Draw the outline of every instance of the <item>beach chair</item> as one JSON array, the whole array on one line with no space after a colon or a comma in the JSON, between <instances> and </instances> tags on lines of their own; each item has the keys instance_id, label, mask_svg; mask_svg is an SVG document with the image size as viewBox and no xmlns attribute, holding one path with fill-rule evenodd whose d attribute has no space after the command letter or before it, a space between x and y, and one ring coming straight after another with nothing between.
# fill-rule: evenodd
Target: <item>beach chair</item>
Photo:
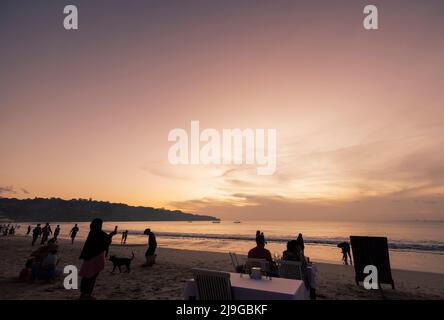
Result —
<instances>
[{"instance_id":1,"label":"beach chair","mask_svg":"<svg viewBox=\"0 0 444 320\"><path fill-rule=\"evenodd\" d=\"M240 264L238 259L236 253L232 252L229 252L229 254L231 261L232 264L235 272L239 273L243 272L244 268L244 266Z\"/></svg>"},{"instance_id":2,"label":"beach chair","mask_svg":"<svg viewBox=\"0 0 444 320\"><path fill-rule=\"evenodd\" d=\"M262 269L262 270L265 274L269 272L269 263L267 260L263 259L248 258L245 263L245 269L244 267L245 273L250 274L253 267L257 267Z\"/></svg>"},{"instance_id":3,"label":"beach chair","mask_svg":"<svg viewBox=\"0 0 444 320\"><path fill-rule=\"evenodd\" d=\"M278 266L278 273L280 278L294 279L298 280L302 280L303 278L302 267L302 263L298 261L288 261L280 260L277 262Z\"/></svg>"},{"instance_id":4,"label":"beach chair","mask_svg":"<svg viewBox=\"0 0 444 320\"><path fill-rule=\"evenodd\" d=\"M209 270L205 269L195 268L192 271L197 291L197 300L232 300L232 294L230 278L230 274L226 272L222 272Z\"/></svg>"},{"instance_id":5,"label":"beach chair","mask_svg":"<svg viewBox=\"0 0 444 320\"><path fill-rule=\"evenodd\" d=\"M383 237L355 236L350 236L355 272L355 280L357 285L364 280L368 274L364 274L364 268L368 265L373 265L377 268L378 274L378 287L381 288L380 284L390 284L394 290L395 288L394 281L392 277L391 270L387 238Z\"/></svg>"}]
</instances>

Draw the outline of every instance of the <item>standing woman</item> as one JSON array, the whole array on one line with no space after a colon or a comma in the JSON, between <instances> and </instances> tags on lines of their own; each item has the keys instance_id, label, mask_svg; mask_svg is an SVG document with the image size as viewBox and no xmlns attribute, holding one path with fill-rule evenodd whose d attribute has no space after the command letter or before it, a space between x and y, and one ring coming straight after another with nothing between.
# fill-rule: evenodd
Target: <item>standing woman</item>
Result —
<instances>
[{"instance_id":1,"label":"standing woman","mask_svg":"<svg viewBox=\"0 0 444 320\"><path fill-rule=\"evenodd\" d=\"M114 231L109 234L105 233L102 229L103 220L96 218L90 223L90 231L81 253L80 257L83 261L79 274L82 277L80 287L81 294L80 299L93 299L92 294L95 285L96 279L100 272L104 269L105 263L105 258L108 253L108 249L114 235L115 235L116 231Z\"/></svg>"}]
</instances>

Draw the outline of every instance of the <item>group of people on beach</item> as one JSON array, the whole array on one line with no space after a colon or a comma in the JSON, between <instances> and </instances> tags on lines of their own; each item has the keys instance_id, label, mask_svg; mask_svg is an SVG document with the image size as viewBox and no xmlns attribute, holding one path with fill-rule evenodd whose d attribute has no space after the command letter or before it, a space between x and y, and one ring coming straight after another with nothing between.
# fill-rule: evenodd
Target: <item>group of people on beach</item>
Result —
<instances>
[{"instance_id":1,"label":"group of people on beach","mask_svg":"<svg viewBox=\"0 0 444 320\"><path fill-rule=\"evenodd\" d=\"M10 224L4 224L0 225L0 235L6 236L15 235L15 231L20 228L20 225L13 225L9 223Z\"/></svg>"},{"instance_id":2,"label":"group of people on beach","mask_svg":"<svg viewBox=\"0 0 444 320\"><path fill-rule=\"evenodd\" d=\"M29 226L26 234L30 235L32 230L32 246L34 246L40 236L41 238L40 247L31 253L30 258L26 261L25 266L19 275L19 281L25 281L44 280L51 281L57 278L63 271L57 267L60 260L57 239L61 230L58 224L53 233L49 222L42 227L40 223L33 229ZM105 260L108 255L109 250L113 237L117 234L118 226L116 226L112 232L107 233L102 229L103 223L102 219L96 218L90 224L90 230L80 254L79 259L83 260L79 273L81 277L80 288L80 299L94 299L92 295L96 280L98 276L105 266ZM157 245L156 235L149 229L145 229L144 234L148 236L148 248L145 254L146 260L145 266L151 266L154 262ZM76 223L69 233L72 245L80 229ZM122 233L121 245L125 244L128 236L128 230L124 230ZM51 234L52 238L48 239Z\"/></svg>"},{"instance_id":3,"label":"group of people on beach","mask_svg":"<svg viewBox=\"0 0 444 320\"><path fill-rule=\"evenodd\" d=\"M60 235L61 229L60 225L57 225L53 233L49 222L42 227L39 222L33 230L29 224L26 234L27 235L31 234L32 229L32 247L36 243L39 237L41 237L40 245L44 245L48 240L51 234L53 242L57 242L58 236ZM69 235L71 239L71 243L73 244L79 230L79 229L76 223L75 225L70 231Z\"/></svg>"},{"instance_id":4,"label":"group of people on beach","mask_svg":"<svg viewBox=\"0 0 444 320\"><path fill-rule=\"evenodd\" d=\"M40 247L31 253L25 264L25 266L21 271L19 275L19 281L28 282L26 281L42 280L51 281L58 277L62 272L61 268L57 268L60 258L58 257L59 249L57 243L57 241L61 231L60 225L57 225L53 232L49 222L42 227L40 223L33 228L29 225L26 232L27 236L32 235L32 240L31 244L33 247L40 237ZM71 238L73 243L79 229L78 228L76 223L70 233Z\"/></svg>"},{"instance_id":5,"label":"group of people on beach","mask_svg":"<svg viewBox=\"0 0 444 320\"><path fill-rule=\"evenodd\" d=\"M302 263L302 270L304 270L309 262L309 258L305 256L305 246L303 236L300 232L296 239L287 242L286 250L282 254L282 260L291 261L297 261ZM269 250L264 247L267 243L265 239L264 233L257 229L256 234L256 247L252 248L248 253L248 258L264 259L270 264L269 268L271 275L276 274L276 265ZM347 241L343 241L336 246L342 249L342 259L344 264L348 265L349 263L352 264L351 251L350 245Z\"/></svg>"},{"instance_id":6,"label":"group of people on beach","mask_svg":"<svg viewBox=\"0 0 444 320\"><path fill-rule=\"evenodd\" d=\"M308 257L306 257L304 253L305 247L303 236L300 232L296 239L293 239L287 242L286 250L283 251L281 260L286 261L295 261L301 263L302 278L307 288L310 288L311 295L314 295L313 289L310 284L310 280L308 276L307 268L310 262ZM273 260L271 253L265 246L267 243L263 232L259 230L256 233L256 246L248 251L248 259L260 259L264 260L268 263L267 274L274 277L279 277L277 261Z\"/></svg>"},{"instance_id":7,"label":"group of people on beach","mask_svg":"<svg viewBox=\"0 0 444 320\"><path fill-rule=\"evenodd\" d=\"M308 263L310 258L306 258L304 254L305 246L303 237L300 232L296 239L288 241L286 250L282 253L282 260L295 261L302 262L303 269ZM267 243L265 239L264 233L259 230L256 233L256 246L248 251L248 258L261 259L265 259L269 264L269 269L271 274L277 274L276 265L269 250L264 247Z\"/></svg>"},{"instance_id":8,"label":"group of people on beach","mask_svg":"<svg viewBox=\"0 0 444 320\"><path fill-rule=\"evenodd\" d=\"M106 256L108 255L109 247L112 241L113 236L117 234L118 226L109 234L102 230L103 221L97 217L90 223L90 231L80 255L80 257L83 261L79 274L82 277L80 287L81 294L80 299L94 299L92 295L96 280L100 272L104 269ZM155 252L157 247L157 243L155 235L150 229L145 229L144 234L148 236L148 248L145 254L147 262L145 265L152 265L152 257L155 257ZM128 234L128 229L122 233L121 244L126 242Z\"/></svg>"},{"instance_id":9,"label":"group of people on beach","mask_svg":"<svg viewBox=\"0 0 444 320\"><path fill-rule=\"evenodd\" d=\"M42 245L36 250L31 253L30 258L26 261L24 269L20 272L19 277L19 281L25 282L37 280L42 280L51 281L55 279L62 273L62 269L56 267L60 261L58 254L59 250L55 238L51 238L46 244Z\"/></svg>"},{"instance_id":10,"label":"group of people on beach","mask_svg":"<svg viewBox=\"0 0 444 320\"><path fill-rule=\"evenodd\" d=\"M30 258L26 261L25 268L20 272L19 279L23 281L44 280L51 281L60 275L62 271L57 266L60 260L57 240L61 231L60 224L52 231L49 221L42 228L40 223L34 228L28 227L26 235L32 234L32 247L41 236L39 248L31 253ZM103 223L102 219L96 218L90 224L90 229L86 240L80 254L79 259L83 260L79 274L81 278L80 287L81 299L93 299L92 295L96 280L98 276L105 266L105 261L113 238L118 232L118 225L108 234L102 229ZM307 276L307 267L310 263L309 258L305 256L305 246L303 236L300 232L296 238L288 241L286 247L282 254L282 260L301 262L303 280L309 287L309 280ZM263 232L257 229L255 240L257 245L248 252L248 258L263 259L269 263L268 273L272 276L277 276L278 272L276 263L273 259L270 251L265 248L267 242ZM148 247L145 254L146 261L145 266L151 266L154 262L157 245L156 236L150 229L145 229L144 234L148 236ZM348 257L351 264L350 246L346 241L337 245L342 249L344 263L348 265ZM69 233L72 245L79 231L79 227L76 223ZM121 245L127 244L128 230L122 231ZM7 229L9 233L14 226L0 226L0 231Z\"/></svg>"},{"instance_id":11,"label":"group of people on beach","mask_svg":"<svg viewBox=\"0 0 444 320\"><path fill-rule=\"evenodd\" d=\"M57 242L58 237L60 234L61 230L60 225L57 225L53 232L51 228L49 221L42 228L40 222L33 230L30 225L28 227L26 235L30 234L32 229L32 247L36 243L38 238L41 237L40 245L44 245L49 239L49 236L52 235L52 241ZM73 243L78 231L78 229L77 224L76 224L71 231L70 234Z\"/></svg>"}]
</instances>

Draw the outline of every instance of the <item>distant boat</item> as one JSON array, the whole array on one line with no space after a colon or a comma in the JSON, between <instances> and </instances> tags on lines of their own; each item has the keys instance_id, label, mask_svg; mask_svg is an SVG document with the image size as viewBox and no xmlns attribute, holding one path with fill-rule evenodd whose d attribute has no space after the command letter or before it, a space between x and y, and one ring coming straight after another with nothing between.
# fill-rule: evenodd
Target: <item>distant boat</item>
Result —
<instances>
[{"instance_id":1,"label":"distant boat","mask_svg":"<svg viewBox=\"0 0 444 320\"><path fill-rule=\"evenodd\" d=\"M241 223L241 221L234 221L233 223L237 224Z\"/></svg>"},{"instance_id":2,"label":"distant boat","mask_svg":"<svg viewBox=\"0 0 444 320\"><path fill-rule=\"evenodd\" d=\"M218 220L214 221L212 221L212 223L216 223L217 224L221 222Z\"/></svg>"},{"instance_id":3,"label":"distant boat","mask_svg":"<svg viewBox=\"0 0 444 320\"><path fill-rule=\"evenodd\" d=\"M188 221L188 223L192 223L192 221Z\"/></svg>"}]
</instances>

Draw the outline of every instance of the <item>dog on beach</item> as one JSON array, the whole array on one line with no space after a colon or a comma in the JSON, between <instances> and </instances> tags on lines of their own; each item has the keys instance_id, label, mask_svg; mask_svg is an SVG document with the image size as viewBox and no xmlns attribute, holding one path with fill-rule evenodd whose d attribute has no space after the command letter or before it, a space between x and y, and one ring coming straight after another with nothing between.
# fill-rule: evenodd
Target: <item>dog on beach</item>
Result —
<instances>
[{"instance_id":1,"label":"dog on beach","mask_svg":"<svg viewBox=\"0 0 444 320\"><path fill-rule=\"evenodd\" d=\"M132 257L130 258L121 258L117 257L114 255L110 256L109 261L111 261L113 264L113 268L112 273L114 273L115 269L118 268L120 273L122 272L121 267L124 266L126 267L128 274L130 271L130 267L131 263L134 258L134 252L132 252Z\"/></svg>"}]
</instances>

